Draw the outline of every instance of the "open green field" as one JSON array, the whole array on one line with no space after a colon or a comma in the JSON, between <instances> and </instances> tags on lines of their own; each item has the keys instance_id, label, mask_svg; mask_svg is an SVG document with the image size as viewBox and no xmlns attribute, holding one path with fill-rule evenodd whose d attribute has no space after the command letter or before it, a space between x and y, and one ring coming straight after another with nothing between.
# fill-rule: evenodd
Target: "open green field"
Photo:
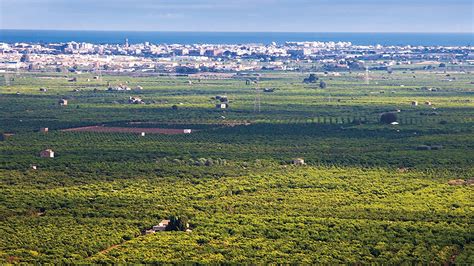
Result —
<instances>
[{"instance_id":1,"label":"open green field","mask_svg":"<svg viewBox=\"0 0 474 266\"><path fill-rule=\"evenodd\" d=\"M339 76L317 75L327 83L327 88L301 82L309 73L279 72L261 72L258 88L275 88L275 92L260 92L261 112L254 111L255 84L246 85L245 78L227 77L222 78L158 76L107 75L97 81L88 74L76 75L78 82L69 82L63 74L49 73L16 75L10 85L0 87L0 133L12 133L0 139L0 263L40 262L67 263L155 263L178 262L215 263L435 263L474 264L474 185L448 185L450 179L474 179L474 75L467 72L438 73L419 69L414 71L372 72L370 84L366 84L361 73L343 73ZM61 129L94 125L193 129L193 133L176 135L148 134L142 137L135 133L66 132ZM145 236L142 232L172 215L188 217L192 232L160 232ZM397 112L399 125L384 125L378 121L383 112ZM226 95L230 101L228 110L215 109L217 95ZM107 82L111 85L126 84L132 91L107 92ZM48 148L55 150L56 158L39 158L39 152ZM128 104L129 96L139 96L146 104ZM294 158L304 158L307 165L297 166L290 164ZM68 99L68 106L58 106L59 99ZM49 127L49 133L38 132L41 127ZM419 149L426 146L441 147L430 150ZM132 90L139 85L143 90Z\"/></svg>"}]
</instances>

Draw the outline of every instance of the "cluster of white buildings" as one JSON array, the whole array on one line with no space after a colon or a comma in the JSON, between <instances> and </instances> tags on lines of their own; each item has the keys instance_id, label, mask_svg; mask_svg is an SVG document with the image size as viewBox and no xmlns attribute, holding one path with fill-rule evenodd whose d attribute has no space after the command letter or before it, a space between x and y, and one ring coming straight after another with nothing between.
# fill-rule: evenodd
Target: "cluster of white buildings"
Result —
<instances>
[{"instance_id":1,"label":"cluster of white buildings","mask_svg":"<svg viewBox=\"0 0 474 266\"><path fill-rule=\"evenodd\" d=\"M356 46L349 42L288 42L279 45L274 43L268 45L260 44L155 44L147 43L131 44L127 41L123 44L98 44L71 42L65 43L38 44L20 43L0 43L0 71L11 71L21 69L32 71L94 71L131 72L174 72L194 70L205 72L245 71L268 69L273 70L297 70L294 66L300 62L320 62L333 65L342 69L350 67L347 62L353 60L396 62L410 62L416 60L428 60L453 63L461 63L474 64L474 48L468 47L433 47L387 46L376 45L368 46Z\"/></svg>"}]
</instances>

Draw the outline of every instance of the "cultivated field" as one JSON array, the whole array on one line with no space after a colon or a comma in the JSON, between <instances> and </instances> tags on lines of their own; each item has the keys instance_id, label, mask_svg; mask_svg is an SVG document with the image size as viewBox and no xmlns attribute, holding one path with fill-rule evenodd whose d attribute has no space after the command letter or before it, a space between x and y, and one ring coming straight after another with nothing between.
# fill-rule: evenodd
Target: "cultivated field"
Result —
<instances>
[{"instance_id":1,"label":"cultivated field","mask_svg":"<svg viewBox=\"0 0 474 266\"><path fill-rule=\"evenodd\" d=\"M181 129L157 128L150 128L128 127L117 127L95 126L89 126L85 127L70 128L61 130L61 131L66 132L91 132L114 133L137 133L160 134L167 134L171 135L176 134L185 134L185 130Z\"/></svg>"},{"instance_id":2,"label":"cultivated field","mask_svg":"<svg viewBox=\"0 0 474 266\"><path fill-rule=\"evenodd\" d=\"M177 262L202 263L372 263L474 264L474 188L471 183L474 176L474 77L469 66L446 73L439 69L429 71L416 64L411 69L396 69L390 74L384 71L370 72L370 84L366 84L361 73L342 72L340 76L315 73L328 84L326 88L301 82L309 73L281 72L262 72L257 84L246 85L245 78L223 75L218 77L132 76L104 75L101 81L92 79L93 74L26 73L16 76L10 86L0 88L0 132L4 133L0 145L0 263L154 263ZM187 216L192 232L170 231L144 235L144 231L171 216ZM397 124L379 123L381 113L396 113ZM228 96L229 109L216 109L216 96ZM127 84L132 91L107 91L107 84ZM53 149L56 158L40 158L39 153L45 149ZM129 96L140 97L145 104L128 104ZM294 158L304 158L305 165L296 166L291 163ZM59 106L59 99L68 99L68 106ZM260 98L260 113L255 106L255 97ZM192 129L192 134L184 134L183 129ZM75 75L77 82L67 81ZM46 126L49 132L39 132Z\"/></svg>"}]
</instances>

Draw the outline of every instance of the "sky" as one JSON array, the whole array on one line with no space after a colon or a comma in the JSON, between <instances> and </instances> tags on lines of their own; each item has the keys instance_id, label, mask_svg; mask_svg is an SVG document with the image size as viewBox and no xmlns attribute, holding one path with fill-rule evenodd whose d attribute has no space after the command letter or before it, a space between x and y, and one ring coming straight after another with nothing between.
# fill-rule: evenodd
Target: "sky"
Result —
<instances>
[{"instance_id":1,"label":"sky","mask_svg":"<svg viewBox=\"0 0 474 266\"><path fill-rule=\"evenodd\" d=\"M0 29L106 30L143 31L211 31L270 32L468 32L473 33L474 0L0 0Z\"/></svg>"}]
</instances>

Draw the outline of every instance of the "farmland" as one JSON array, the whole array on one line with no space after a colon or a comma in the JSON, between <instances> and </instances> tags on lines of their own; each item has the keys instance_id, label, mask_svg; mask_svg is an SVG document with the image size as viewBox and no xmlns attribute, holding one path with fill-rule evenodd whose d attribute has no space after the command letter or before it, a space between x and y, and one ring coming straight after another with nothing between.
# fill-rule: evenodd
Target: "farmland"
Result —
<instances>
[{"instance_id":1,"label":"farmland","mask_svg":"<svg viewBox=\"0 0 474 266\"><path fill-rule=\"evenodd\" d=\"M16 75L10 85L0 87L0 133L6 133L0 142L0 262L107 263L163 263L170 262L223 263L436 263L474 264L474 194L472 185L449 185L448 181L456 179L471 180L474 176L474 92L473 75L464 71L445 72L414 67L410 70L372 71L369 85L358 72L344 72L337 76L315 73L327 84L326 88L301 82L309 73L267 71L259 74L258 83L246 84L246 78L229 75L223 77L155 75L107 75L95 80L92 74L24 73ZM174 215L188 217L192 232L166 231L144 236L143 231ZM397 113L397 125L379 123L380 115L387 112ZM216 109L216 97L226 95L229 101L229 109ZM107 91L108 85L127 84L131 91ZM39 152L45 149L55 150L56 158L39 158ZM129 96L141 97L145 104L129 104ZM296 166L291 163L294 158L304 158L306 165ZM58 106L59 99L68 99L68 106ZM192 129L192 134L159 134L180 133L184 129ZM83 127L109 130L70 130ZM260 112L255 104L256 95L260 100ZM38 132L46 126L49 132ZM74 76L77 82L67 81Z\"/></svg>"}]
</instances>

